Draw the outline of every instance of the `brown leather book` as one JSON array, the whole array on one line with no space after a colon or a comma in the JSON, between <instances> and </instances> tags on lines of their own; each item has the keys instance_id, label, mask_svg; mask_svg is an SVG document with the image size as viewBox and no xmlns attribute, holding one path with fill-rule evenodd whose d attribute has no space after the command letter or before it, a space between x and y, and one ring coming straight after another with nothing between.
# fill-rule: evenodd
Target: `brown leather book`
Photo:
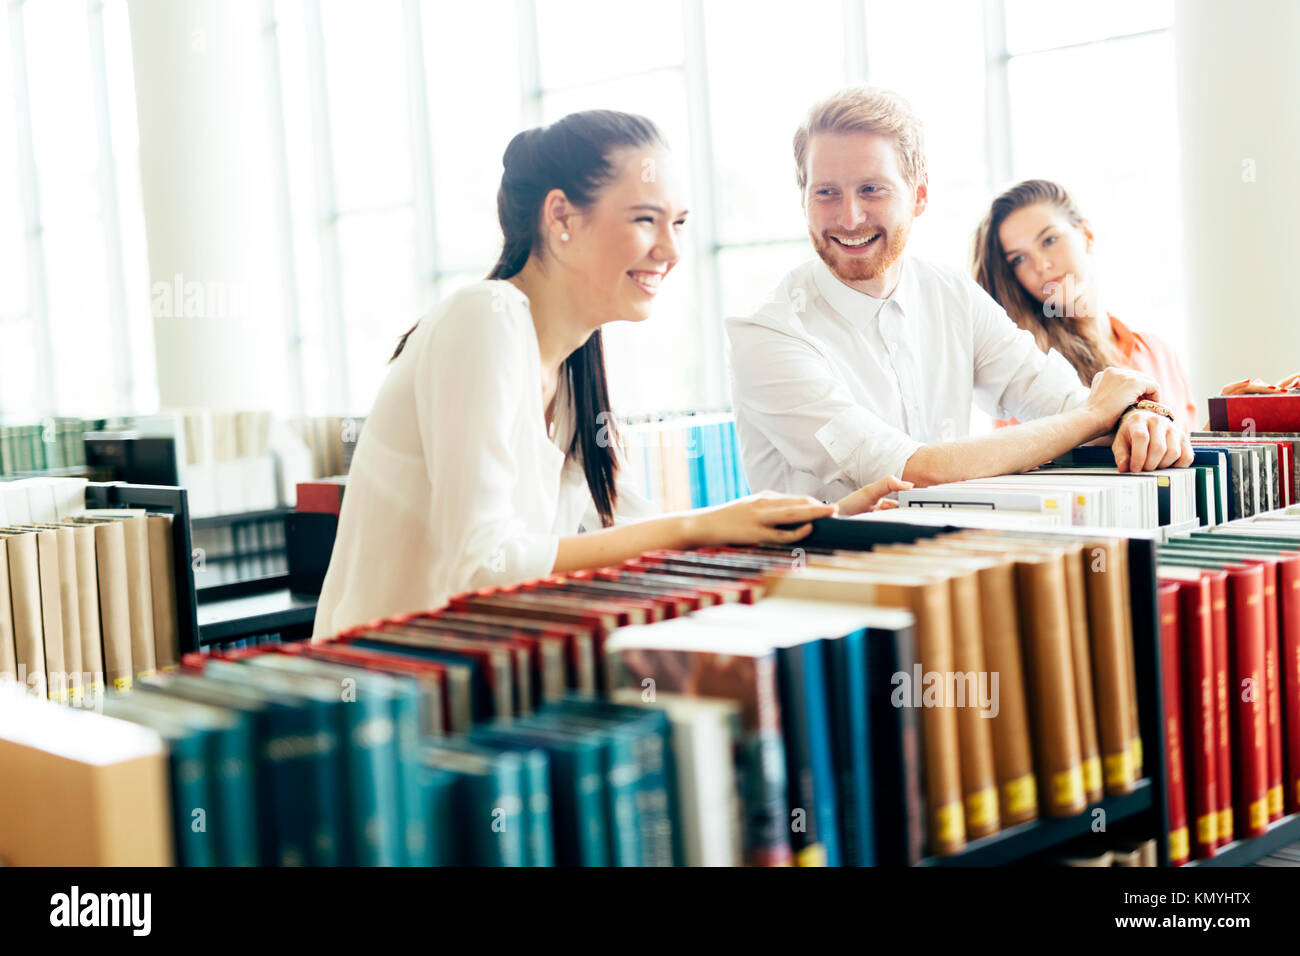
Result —
<instances>
[{"instance_id":1,"label":"brown leather book","mask_svg":"<svg viewBox=\"0 0 1300 956\"><path fill-rule=\"evenodd\" d=\"M2 532L6 539L16 665L18 680L25 685L32 694L43 698L48 695L37 549L35 532L9 529Z\"/></svg>"},{"instance_id":2,"label":"brown leather book","mask_svg":"<svg viewBox=\"0 0 1300 956\"><path fill-rule=\"evenodd\" d=\"M1094 692L1085 578L1084 553L1082 545L1065 547L1065 567L1067 606L1070 622L1070 631L1082 762L1086 800L1089 804L1100 800L1104 794L1098 736L1096 706Z\"/></svg>"},{"instance_id":3,"label":"brown leather book","mask_svg":"<svg viewBox=\"0 0 1300 956\"><path fill-rule=\"evenodd\" d=\"M1138 779L1133 760L1132 740L1137 735L1131 723L1129 675L1129 641L1124 629L1124 610L1129 600L1128 581L1122 574L1123 564L1118 553L1128 547L1122 539L1092 539L1085 543L1084 560L1092 667L1096 679L1094 686L1099 744L1102 762L1105 792L1113 796L1133 791Z\"/></svg>"},{"instance_id":4,"label":"brown leather book","mask_svg":"<svg viewBox=\"0 0 1300 956\"><path fill-rule=\"evenodd\" d=\"M1042 814L1056 817L1080 814L1087 806L1079 731L1079 721L1069 615L1065 601L1066 581L1064 553L1020 556L1017 561L1022 641L1027 666L1030 709L1032 715Z\"/></svg>"},{"instance_id":5,"label":"brown leather book","mask_svg":"<svg viewBox=\"0 0 1300 956\"><path fill-rule=\"evenodd\" d=\"M947 674L953 672L950 588L945 574L900 572L894 556L850 555L809 555L809 566L796 573L765 577L769 595L872 604L910 610L916 619L917 664L912 675L894 675L903 706L914 706L917 696L921 697L922 753L925 798L926 840L930 854L951 855L965 848L966 836L956 707L927 705L926 697L910 685L916 680L916 672ZM893 562L894 571L882 570L881 562Z\"/></svg>"},{"instance_id":6,"label":"brown leather book","mask_svg":"<svg viewBox=\"0 0 1300 956\"><path fill-rule=\"evenodd\" d=\"M171 671L179 665L179 626L172 537L172 516L168 514L148 514L147 519L152 606L156 668L161 671Z\"/></svg>"},{"instance_id":7,"label":"brown leather book","mask_svg":"<svg viewBox=\"0 0 1300 956\"><path fill-rule=\"evenodd\" d=\"M1020 641L1015 566L1004 549L946 537L916 541L916 547L927 552L946 556L977 555L986 558L985 566L977 572L981 596L980 603L985 664L990 673L998 673L998 705L996 717L990 717L1001 821L1005 827L1036 819L1038 815L1037 789Z\"/></svg>"},{"instance_id":8,"label":"brown leather book","mask_svg":"<svg viewBox=\"0 0 1300 956\"><path fill-rule=\"evenodd\" d=\"M982 612L978 571L991 565L989 561L969 556L936 555L909 545L879 545L873 552L898 557L900 570L947 571L950 575L954 676L952 683L956 698L964 808L968 838L978 838L997 832L1001 826L991 715L996 714L995 702L1000 703L1001 684L993 685L992 670L985 661Z\"/></svg>"}]
</instances>

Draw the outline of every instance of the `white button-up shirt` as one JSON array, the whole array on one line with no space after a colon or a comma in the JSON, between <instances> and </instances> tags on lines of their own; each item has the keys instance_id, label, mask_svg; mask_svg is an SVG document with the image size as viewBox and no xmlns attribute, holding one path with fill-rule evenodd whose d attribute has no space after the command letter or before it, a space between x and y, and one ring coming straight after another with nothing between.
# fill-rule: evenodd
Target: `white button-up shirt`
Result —
<instances>
[{"instance_id":1,"label":"white button-up shirt","mask_svg":"<svg viewBox=\"0 0 1300 956\"><path fill-rule=\"evenodd\" d=\"M751 315L727 318L735 417L747 477L751 488L806 494L832 501L888 475L901 475L909 458L922 444L955 440L969 434L972 404L994 416L1030 420L1081 406L1088 394L1071 365L1055 350L1044 355L1029 332L1018 328L997 303L966 274L909 256L904 258L899 284L889 298L877 299L841 283L818 257L787 274L770 299Z\"/></svg>"},{"instance_id":2,"label":"white button-up shirt","mask_svg":"<svg viewBox=\"0 0 1300 956\"><path fill-rule=\"evenodd\" d=\"M419 322L382 385L355 449L331 559L318 603L313 637L320 638L380 617L440 607L456 594L491 585L506 585L546 576L553 569L560 536L600 527L580 463L565 455L576 429L572 401L562 373L556 403L554 438L548 435L542 404L540 354L527 297L508 281L487 280L458 291ZM618 481L618 523L651 515L655 509L624 481Z\"/></svg>"}]
</instances>

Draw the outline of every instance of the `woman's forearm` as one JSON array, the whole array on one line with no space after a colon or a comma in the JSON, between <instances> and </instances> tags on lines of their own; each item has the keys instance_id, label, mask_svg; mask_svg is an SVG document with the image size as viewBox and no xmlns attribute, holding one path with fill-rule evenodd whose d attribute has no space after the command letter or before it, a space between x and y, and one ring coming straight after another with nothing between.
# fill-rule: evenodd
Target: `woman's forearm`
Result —
<instances>
[{"instance_id":1,"label":"woman's forearm","mask_svg":"<svg viewBox=\"0 0 1300 956\"><path fill-rule=\"evenodd\" d=\"M619 563L637 556L646 551L658 549L682 549L694 546L694 518L688 513L665 516L577 535L560 537L553 573L567 573L582 569L597 568Z\"/></svg>"}]
</instances>

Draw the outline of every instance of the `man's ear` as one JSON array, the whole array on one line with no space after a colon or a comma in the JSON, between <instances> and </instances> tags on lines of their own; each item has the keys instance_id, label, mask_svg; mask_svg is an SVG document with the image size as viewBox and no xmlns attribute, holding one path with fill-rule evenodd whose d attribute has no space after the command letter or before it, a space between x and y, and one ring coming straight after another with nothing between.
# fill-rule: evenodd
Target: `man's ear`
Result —
<instances>
[{"instance_id":1,"label":"man's ear","mask_svg":"<svg viewBox=\"0 0 1300 956\"><path fill-rule=\"evenodd\" d=\"M915 193L914 216L918 216L924 212L928 202L928 173L922 173L920 180L916 187Z\"/></svg>"}]
</instances>

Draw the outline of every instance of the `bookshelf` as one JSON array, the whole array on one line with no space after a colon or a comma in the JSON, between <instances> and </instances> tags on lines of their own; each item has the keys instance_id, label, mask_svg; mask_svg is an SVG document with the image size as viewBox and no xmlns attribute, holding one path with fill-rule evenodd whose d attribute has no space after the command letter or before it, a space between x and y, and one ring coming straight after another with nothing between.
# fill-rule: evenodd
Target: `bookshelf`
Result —
<instances>
[{"instance_id":1,"label":"bookshelf","mask_svg":"<svg viewBox=\"0 0 1300 956\"><path fill-rule=\"evenodd\" d=\"M922 866L981 866L1004 865L1022 861L1090 832L1095 808L1105 809L1107 826L1122 819L1156 839L1159 866L1168 866L1167 824L1168 808L1164 764L1166 741L1163 713L1158 607L1156 600L1156 542L1149 536L1130 536L1111 530L1106 537L1127 537L1139 727L1144 746L1145 777L1132 793L1105 798L1078 815L1059 819L1041 818L970 842L962 852L948 857L927 857ZM832 517L813 521L813 531L801 544L811 547L862 550L884 543L908 543L923 538L962 530L956 526L916 525L888 522L874 522ZM1037 529L1033 532L1077 537L1083 529L1066 527Z\"/></svg>"},{"instance_id":2,"label":"bookshelf","mask_svg":"<svg viewBox=\"0 0 1300 956\"><path fill-rule=\"evenodd\" d=\"M1237 840L1220 849L1214 857L1190 861L1183 866L1198 867L1222 867L1246 865L1262 858L1285 846L1300 840L1300 814L1292 814L1273 822L1264 833L1256 837Z\"/></svg>"},{"instance_id":3,"label":"bookshelf","mask_svg":"<svg viewBox=\"0 0 1300 956\"><path fill-rule=\"evenodd\" d=\"M1045 818L1009 827L989 836L971 841L961 853L946 857L927 857L918 865L934 867L1001 866L1022 861L1054 849L1091 832L1098 810L1102 811L1107 828L1120 821L1136 820L1151 813L1153 806L1153 782L1149 777L1139 781L1135 789L1128 794L1106 798L1092 805L1081 814L1066 818Z\"/></svg>"}]
</instances>

